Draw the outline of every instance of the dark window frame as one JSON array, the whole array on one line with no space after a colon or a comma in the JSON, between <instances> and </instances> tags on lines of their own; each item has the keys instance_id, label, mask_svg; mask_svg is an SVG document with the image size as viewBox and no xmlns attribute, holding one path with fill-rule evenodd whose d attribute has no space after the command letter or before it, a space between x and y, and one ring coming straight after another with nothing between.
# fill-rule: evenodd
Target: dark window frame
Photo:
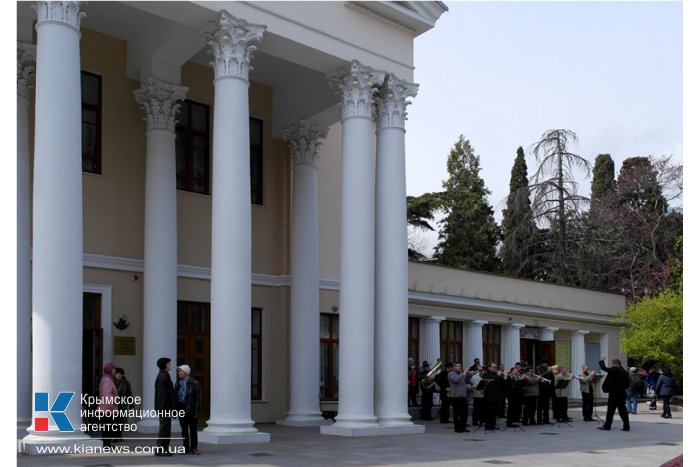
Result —
<instances>
[{"instance_id":1,"label":"dark window frame","mask_svg":"<svg viewBox=\"0 0 700 467\"><path fill-rule=\"evenodd\" d=\"M319 373L319 397L321 401L337 401L339 388L338 382L334 375L338 373L336 367L336 363L340 364L338 360L339 338L339 315L327 313L321 313L320 320L329 320L328 327L330 331L330 337L325 338L321 334L319 345L320 373L324 373L324 369L322 364L323 354L323 344L326 344L326 355L328 363L328 374L324 379L331 383L324 385L321 384L324 378ZM333 332L334 322L338 324L338 332L336 336ZM334 354L334 347L336 350Z\"/></svg>"},{"instance_id":2,"label":"dark window frame","mask_svg":"<svg viewBox=\"0 0 700 467\"><path fill-rule=\"evenodd\" d=\"M418 355L419 355L420 333L420 318L416 317L409 317L408 328L408 357L413 359L415 363L419 362Z\"/></svg>"},{"instance_id":3,"label":"dark window frame","mask_svg":"<svg viewBox=\"0 0 700 467\"><path fill-rule=\"evenodd\" d=\"M257 401L262 400L263 392L263 377L262 372L263 346L262 348L263 340L263 312L262 308L256 307L251 308L251 400ZM254 363L256 360L256 350L257 352L257 381L255 377L256 372L252 371ZM260 314L257 320L260 329L252 329L256 321L255 316L256 313Z\"/></svg>"},{"instance_id":4,"label":"dark window frame","mask_svg":"<svg viewBox=\"0 0 700 467\"><path fill-rule=\"evenodd\" d=\"M262 119L249 117L250 139L250 172L251 200L251 204L264 205L264 168L263 164L264 160L263 145L264 136L263 127L264 123ZM253 127L259 127L259 134L257 138L254 138L253 131ZM259 139L259 144L254 144L255 139Z\"/></svg>"},{"instance_id":5,"label":"dark window frame","mask_svg":"<svg viewBox=\"0 0 700 467\"><path fill-rule=\"evenodd\" d=\"M209 105L187 99L180 104L180 111L177 115L176 132L176 151L184 150L185 156L185 164L184 173L180 172L176 164L176 174L178 186L178 190L205 195L211 195L211 189L210 147L211 133L211 110ZM194 155L195 149L194 142L195 138L200 138L204 143L204 173L203 177L194 177ZM193 107L201 107L205 109L206 121L205 130L195 130L192 123ZM194 185L196 181L201 181L204 186L202 190L197 190ZM180 180L184 180L184 184L180 185Z\"/></svg>"},{"instance_id":6,"label":"dark window frame","mask_svg":"<svg viewBox=\"0 0 700 467\"><path fill-rule=\"evenodd\" d=\"M482 363L485 369L492 362L497 364L497 365L501 363L501 326L493 324L485 324L482 328L483 356Z\"/></svg>"},{"instance_id":7,"label":"dark window frame","mask_svg":"<svg viewBox=\"0 0 700 467\"><path fill-rule=\"evenodd\" d=\"M463 341L464 337L463 332L463 323L460 321L453 321L445 320L440 323L440 353L442 361L457 363L461 363L463 356ZM435 362L429 362L431 366L435 364Z\"/></svg>"},{"instance_id":8,"label":"dark window frame","mask_svg":"<svg viewBox=\"0 0 700 467\"><path fill-rule=\"evenodd\" d=\"M88 71L81 70L81 161L82 172L102 175L102 103L102 76ZM84 77L93 78L97 80L98 94L97 104L92 104L83 100L83 93L82 82ZM93 154L87 153L84 144L84 125L95 125L95 150ZM85 111L95 112L96 116L94 124L86 121L83 117ZM94 170L86 170L86 162L91 161L94 163Z\"/></svg>"}]
</instances>

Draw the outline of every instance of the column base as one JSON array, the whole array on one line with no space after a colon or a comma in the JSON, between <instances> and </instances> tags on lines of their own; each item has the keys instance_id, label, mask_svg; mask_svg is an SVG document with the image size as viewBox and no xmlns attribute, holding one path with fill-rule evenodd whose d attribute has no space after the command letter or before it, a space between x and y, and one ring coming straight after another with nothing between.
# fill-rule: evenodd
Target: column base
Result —
<instances>
[{"instance_id":1,"label":"column base","mask_svg":"<svg viewBox=\"0 0 700 467\"><path fill-rule=\"evenodd\" d=\"M377 423L381 426L411 426L415 424L411 421L411 417L407 414L402 414L400 415L394 415L378 416Z\"/></svg>"},{"instance_id":2,"label":"column base","mask_svg":"<svg viewBox=\"0 0 700 467\"><path fill-rule=\"evenodd\" d=\"M300 416L290 416L284 419L278 420L276 422L277 425L297 427L311 427L329 425L333 423L332 420L327 420L320 416Z\"/></svg>"},{"instance_id":3,"label":"column base","mask_svg":"<svg viewBox=\"0 0 700 467\"><path fill-rule=\"evenodd\" d=\"M205 428L205 430L199 433L198 438L199 442L207 444L226 445L241 444L270 443L270 434L255 431L250 433L207 433Z\"/></svg>"},{"instance_id":4,"label":"column base","mask_svg":"<svg viewBox=\"0 0 700 467\"><path fill-rule=\"evenodd\" d=\"M140 433L148 433L146 434L158 433L159 429L159 420L154 418L144 418L137 422L137 432Z\"/></svg>"},{"instance_id":5,"label":"column base","mask_svg":"<svg viewBox=\"0 0 700 467\"><path fill-rule=\"evenodd\" d=\"M48 432L51 434L40 434L31 433L21 439L18 439L18 452L28 455L55 455L98 452L103 446L103 440L93 439L84 434L52 432Z\"/></svg>"},{"instance_id":6,"label":"column base","mask_svg":"<svg viewBox=\"0 0 700 467\"><path fill-rule=\"evenodd\" d=\"M388 436L398 435L419 434L425 433L425 426L415 424L400 426L379 426L379 425L364 427L337 427L338 423L330 426L322 426L320 429L321 434L334 436L355 437L365 437Z\"/></svg>"},{"instance_id":7,"label":"column base","mask_svg":"<svg viewBox=\"0 0 700 467\"><path fill-rule=\"evenodd\" d=\"M203 443L223 445L234 444L241 444L264 443L270 442L270 434L258 432L254 425L254 420L239 419L234 421L230 420L211 420L207 421L207 427L199 434L198 439Z\"/></svg>"}]
</instances>

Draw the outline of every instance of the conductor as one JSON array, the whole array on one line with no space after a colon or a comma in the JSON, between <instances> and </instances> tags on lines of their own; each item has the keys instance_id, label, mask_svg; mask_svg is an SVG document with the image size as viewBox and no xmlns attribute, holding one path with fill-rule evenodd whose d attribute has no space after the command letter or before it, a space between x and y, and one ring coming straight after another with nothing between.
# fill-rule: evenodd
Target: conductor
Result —
<instances>
[{"instance_id":1,"label":"conductor","mask_svg":"<svg viewBox=\"0 0 700 467\"><path fill-rule=\"evenodd\" d=\"M608 373L602 387L603 391L608 393L608 398L606 419L603 425L596 428L600 430L610 430L615 412L616 408L623 423L622 431L630 431L629 416L626 407L626 390L628 386L629 378L627 371L623 368L619 359L613 359L612 364L612 368L608 368L605 364L606 355L601 355L599 363L601 369Z\"/></svg>"}]
</instances>

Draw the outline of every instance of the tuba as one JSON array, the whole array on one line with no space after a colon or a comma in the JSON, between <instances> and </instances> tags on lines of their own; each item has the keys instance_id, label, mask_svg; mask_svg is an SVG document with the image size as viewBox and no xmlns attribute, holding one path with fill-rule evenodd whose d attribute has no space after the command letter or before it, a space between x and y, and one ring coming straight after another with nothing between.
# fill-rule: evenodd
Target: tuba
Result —
<instances>
[{"instance_id":1,"label":"tuba","mask_svg":"<svg viewBox=\"0 0 700 467\"><path fill-rule=\"evenodd\" d=\"M438 372L443 366L442 361L438 360L434 367L425 375L420 384L423 389L439 391L441 389L435 382L435 377Z\"/></svg>"}]
</instances>

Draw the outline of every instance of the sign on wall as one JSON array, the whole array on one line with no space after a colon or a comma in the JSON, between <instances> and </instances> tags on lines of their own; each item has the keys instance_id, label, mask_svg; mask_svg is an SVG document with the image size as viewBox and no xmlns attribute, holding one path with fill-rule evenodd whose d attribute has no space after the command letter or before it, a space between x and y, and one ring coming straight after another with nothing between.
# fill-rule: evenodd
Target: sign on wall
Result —
<instances>
[{"instance_id":1,"label":"sign on wall","mask_svg":"<svg viewBox=\"0 0 700 467\"><path fill-rule=\"evenodd\" d=\"M113 336L113 355L130 356L135 356L136 352L135 337L121 336Z\"/></svg>"},{"instance_id":2,"label":"sign on wall","mask_svg":"<svg viewBox=\"0 0 700 467\"><path fill-rule=\"evenodd\" d=\"M565 341L557 340L555 344L555 364L563 366L567 369L567 372L571 372L571 341Z\"/></svg>"}]
</instances>

